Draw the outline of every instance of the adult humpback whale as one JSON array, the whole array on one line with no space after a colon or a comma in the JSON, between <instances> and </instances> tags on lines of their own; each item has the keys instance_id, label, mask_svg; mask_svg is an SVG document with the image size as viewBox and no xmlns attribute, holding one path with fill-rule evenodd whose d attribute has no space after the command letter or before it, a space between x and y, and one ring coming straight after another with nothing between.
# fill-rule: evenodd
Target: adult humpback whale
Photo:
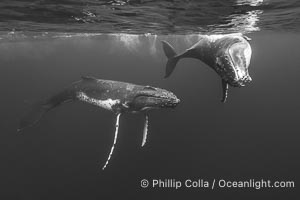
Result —
<instances>
[{"instance_id":1,"label":"adult humpback whale","mask_svg":"<svg viewBox=\"0 0 300 200\"><path fill-rule=\"evenodd\" d=\"M65 89L57 94L36 104L29 113L22 118L18 131L22 130L27 127L33 126L46 112L64 103L77 100L92 104L114 112L116 115L115 133L114 140L112 147L106 162L102 169L105 169L112 155L117 139L119 124L119 118L122 113L144 113L146 118L143 133L142 146L144 146L147 138L148 116L147 112L152 109L171 108L175 108L180 101L173 93L166 90L149 86L142 86L129 83L107 80L103 80L90 77L84 77L79 81L75 82Z\"/></svg>"},{"instance_id":2,"label":"adult humpback whale","mask_svg":"<svg viewBox=\"0 0 300 200\"><path fill-rule=\"evenodd\" d=\"M227 35L203 35L198 42L188 49L181 54L177 54L172 46L166 41L162 41L163 47L165 54L168 58L166 66L166 72L165 77L169 77L175 68L178 61L182 58L195 58L200 60L212 68L221 77L222 81L223 96L221 101L225 102L227 98L228 88L228 84L234 87L239 87L243 86L252 80L249 74L248 69L250 62L252 50L250 45L246 39L240 34L229 34Z\"/></svg>"}]
</instances>

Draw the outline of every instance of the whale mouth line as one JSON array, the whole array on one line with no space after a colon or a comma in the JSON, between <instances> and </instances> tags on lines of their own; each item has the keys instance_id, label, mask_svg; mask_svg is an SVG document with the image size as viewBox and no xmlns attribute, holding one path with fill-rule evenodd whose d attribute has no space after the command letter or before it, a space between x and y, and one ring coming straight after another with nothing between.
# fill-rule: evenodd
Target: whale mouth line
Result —
<instances>
[{"instance_id":1,"label":"whale mouth line","mask_svg":"<svg viewBox=\"0 0 300 200\"><path fill-rule=\"evenodd\" d=\"M136 98L141 97L145 97L161 100L166 100L178 102L180 101L178 98L174 99L176 98L172 98L163 96L158 96L150 95L142 94L135 97Z\"/></svg>"}]
</instances>

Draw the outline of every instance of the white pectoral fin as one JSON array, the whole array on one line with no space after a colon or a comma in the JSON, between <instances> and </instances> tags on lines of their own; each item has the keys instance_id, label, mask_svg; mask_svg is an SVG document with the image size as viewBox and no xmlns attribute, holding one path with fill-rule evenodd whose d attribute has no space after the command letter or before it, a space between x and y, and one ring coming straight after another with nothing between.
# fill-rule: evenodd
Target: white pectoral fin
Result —
<instances>
[{"instance_id":1,"label":"white pectoral fin","mask_svg":"<svg viewBox=\"0 0 300 200\"><path fill-rule=\"evenodd\" d=\"M121 115L121 113L118 113L116 118L115 131L113 144L111 148L111 150L105 164L102 168L102 170L104 170L108 164L109 161L113 153L114 148L117 141L118 132L119 128L119 119Z\"/></svg>"},{"instance_id":2,"label":"white pectoral fin","mask_svg":"<svg viewBox=\"0 0 300 200\"><path fill-rule=\"evenodd\" d=\"M145 118L145 120L143 132L142 145L141 144L142 148L145 144L147 139L148 129L148 116L146 113Z\"/></svg>"},{"instance_id":3,"label":"white pectoral fin","mask_svg":"<svg viewBox=\"0 0 300 200\"><path fill-rule=\"evenodd\" d=\"M228 83L224 80L222 78L222 93L223 91L222 96L223 94L221 101L221 102L225 103L227 99L228 93Z\"/></svg>"}]
</instances>

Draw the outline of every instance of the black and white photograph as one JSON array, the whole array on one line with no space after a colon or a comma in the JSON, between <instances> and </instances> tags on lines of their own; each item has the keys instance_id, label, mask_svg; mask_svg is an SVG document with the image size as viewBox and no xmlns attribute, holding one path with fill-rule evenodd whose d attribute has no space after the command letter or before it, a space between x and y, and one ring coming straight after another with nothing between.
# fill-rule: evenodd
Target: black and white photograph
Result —
<instances>
[{"instance_id":1,"label":"black and white photograph","mask_svg":"<svg viewBox=\"0 0 300 200\"><path fill-rule=\"evenodd\" d=\"M255 200L300 199L300 117L300 0L164 0L160 1L146 0L0 0L0 9L0 200L62 200L139 199L143 200L222 199Z\"/></svg>"}]
</instances>

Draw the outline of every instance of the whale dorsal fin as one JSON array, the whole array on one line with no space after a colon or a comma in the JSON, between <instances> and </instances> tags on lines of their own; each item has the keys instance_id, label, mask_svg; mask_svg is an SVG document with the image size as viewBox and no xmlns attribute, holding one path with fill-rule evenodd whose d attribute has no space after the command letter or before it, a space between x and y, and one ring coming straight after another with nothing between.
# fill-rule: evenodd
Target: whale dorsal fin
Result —
<instances>
[{"instance_id":1,"label":"whale dorsal fin","mask_svg":"<svg viewBox=\"0 0 300 200\"><path fill-rule=\"evenodd\" d=\"M98 80L96 78L89 76L81 76L82 80L93 81Z\"/></svg>"}]
</instances>

